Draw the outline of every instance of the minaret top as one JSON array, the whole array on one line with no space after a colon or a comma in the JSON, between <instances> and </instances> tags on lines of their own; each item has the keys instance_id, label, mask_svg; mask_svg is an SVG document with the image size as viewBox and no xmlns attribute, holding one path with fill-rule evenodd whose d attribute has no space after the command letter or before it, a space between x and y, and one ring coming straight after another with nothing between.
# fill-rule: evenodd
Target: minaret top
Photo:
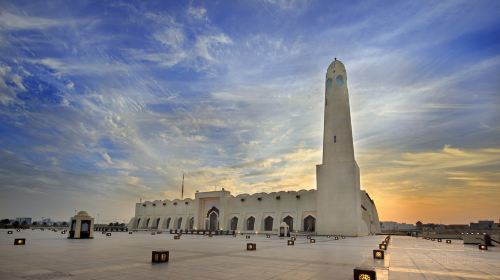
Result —
<instances>
[{"instance_id":1,"label":"minaret top","mask_svg":"<svg viewBox=\"0 0 500 280\"><path fill-rule=\"evenodd\" d=\"M334 60L329 66L327 70L327 74L340 73L345 75L346 71L346 69L343 63L339 60L338 61L336 57Z\"/></svg>"}]
</instances>

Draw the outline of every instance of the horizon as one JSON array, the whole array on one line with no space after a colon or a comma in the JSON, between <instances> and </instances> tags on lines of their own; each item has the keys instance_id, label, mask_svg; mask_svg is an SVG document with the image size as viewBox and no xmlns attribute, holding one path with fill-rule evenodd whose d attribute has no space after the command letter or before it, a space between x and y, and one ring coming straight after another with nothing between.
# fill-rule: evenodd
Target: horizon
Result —
<instances>
[{"instance_id":1,"label":"horizon","mask_svg":"<svg viewBox=\"0 0 500 280\"><path fill-rule=\"evenodd\" d=\"M323 138L324 76L328 66L336 57L344 63L347 73L355 156L361 171L361 186L375 202L381 220L411 223L430 221L440 224L468 224L477 220L500 220L500 79L500 1L433 1L411 2L290 1L261 0L221 2L88 2L68 3L63 1L29 2L2 1L0 20L0 211L4 216L23 217L42 213L57 220L68 219L75 210L84 210L104 221L127 221L133 217L137 201L180 198L182 177L185 173L184 197L194 197L194 192L224 188L233 194L316 189L315 165L321 163Z\"/></svg>"}]
</instances>

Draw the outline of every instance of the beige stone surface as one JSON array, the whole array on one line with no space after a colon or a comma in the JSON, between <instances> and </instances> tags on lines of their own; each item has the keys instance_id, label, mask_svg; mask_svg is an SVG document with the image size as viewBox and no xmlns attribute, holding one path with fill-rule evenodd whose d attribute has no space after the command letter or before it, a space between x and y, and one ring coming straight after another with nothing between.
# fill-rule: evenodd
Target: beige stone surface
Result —
<instances>
[{"instance_id":1,"label":"beige stone surface","mask_svg":"<svg viewBox=\"0 0 500 280\"><path fill-rule=\"evenodd\" d=\"M317 236L315 245L308 243L305 237L298 238L294 246L287 246L286 240L275 237L268 239L264 235L254 236L248 241L242 236L236 238L219 236L209 237L183 235L180 240L173 240L173 236L166 234L151 235L144 233L115 233L109 238L97 232L92 240L69 240L60 233L27 230L13 235L7 235L3 229L0 233L0 279L188 279L352 279L354 266L371 266L376 268L379 279L500 279L500 248L491 248L486 252L479 252L476 246L464 246L461 242L454 240L452 244L440 243L407 237L393 237L387 253L388 257L385 261L373 262L372 251L384 236L372 236L335 240ZM151 264L151 250L165 249L170 251L170 262L166 264ZM26 237L28 243L24 246L13 246L14 237ZM246 251L246 242L253 242L257 244L257 251Z\"/></svg>"}]
</instances>

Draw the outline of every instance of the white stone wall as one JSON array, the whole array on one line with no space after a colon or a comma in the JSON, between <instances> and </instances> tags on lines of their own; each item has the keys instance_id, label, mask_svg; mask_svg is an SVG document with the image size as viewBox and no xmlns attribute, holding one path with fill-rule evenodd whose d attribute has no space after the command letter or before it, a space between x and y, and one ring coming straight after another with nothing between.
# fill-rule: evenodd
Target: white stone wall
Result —
<instances>
[{"instance_id":1,"label":"white stone wall","mask_svg":"<svg viewBox=\"0 0 500 280\"><path fill-rule=\"evenodd\" d=\"M195 199L152 201L136 204L135 217L130 220L129 229L178 229L176 221L182 217L181 229L189 229L189 218L195 218L193 229L205 229L205 220L207 213L214 206L220 211L219 220L219 230L230 230L230 222L233 217L238 217L237 231L244 232L265 232L264 221L268 217L273 217L272 230L267 232L278 233L279 226L287 216L293 217L293 230L303 231L303 221L309 214L316 219L316 190L303 190L298 191L248 194L233 196L226 191L197 193ZM247 229L246 222L249 217L255 217L254 230ZM159 227L155 227L157 219L159 219ZM170 223L167 227L167 219L170 218Z\"/></svg>"}]
</instances>

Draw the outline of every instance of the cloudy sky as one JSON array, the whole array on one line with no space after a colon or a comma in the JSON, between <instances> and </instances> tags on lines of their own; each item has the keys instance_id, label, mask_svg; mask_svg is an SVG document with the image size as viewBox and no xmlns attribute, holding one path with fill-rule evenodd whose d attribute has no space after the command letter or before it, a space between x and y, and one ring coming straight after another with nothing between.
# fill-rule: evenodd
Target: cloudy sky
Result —
<instances>
[{"instance_id":1,"label":"cloudy sky","mask_svg":"<svg viewBox=\"0 0 500 280\"><path fill-rule=\"evenodd\" d=\"M315 165L321 162L325 71L335 56L347 66L356 157L361 169L362 185L376 201L381 219L408 222L468 223L477 219L500 219L500 1L330 1L256 0L252 1L0 1L0 217L28 216L67 219L77 209L85 209L104 221L129 220L138 200L179 198L182 173L186 174L186 195L193 198L194 192L226 188L234 194L315 188Z\"/></svg>"}]
</instances>

